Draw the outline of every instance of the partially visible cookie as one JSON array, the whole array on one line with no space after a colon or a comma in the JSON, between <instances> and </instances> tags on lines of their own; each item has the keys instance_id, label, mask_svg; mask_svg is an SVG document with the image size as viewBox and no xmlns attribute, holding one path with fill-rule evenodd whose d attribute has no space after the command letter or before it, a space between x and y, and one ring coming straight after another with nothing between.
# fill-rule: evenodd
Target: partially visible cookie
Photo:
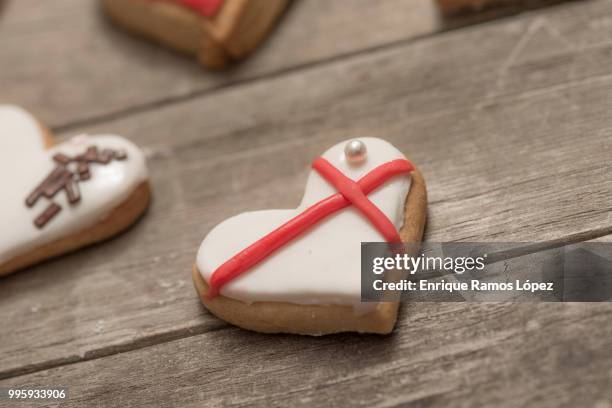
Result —
<instances>
[{"instance_id":1,"label":"partially visible cookie","mask_svg":"<svg viewBox=\"0 0 612 408\"><path fill-rule=\"evenodd\" d=\"M102 0L102 4L110 17L122 26L131 31L143 35L180 51L194 55L206 67L216 69L221 68L248 55L262 41L286 6L289 0Z\"/></svg>"},{"instance_id":2,"label":"partially visible cookie","mask_svg":"<svg viewBox=\"0 0 612 408\"><path fill-rule=\"evenodd\" d=\"M66 142L54 145L52 136L32 115L18 107L10 105L0 105L0 185L2 189L2 199L0 205L0 228L2 235L0 242L0 276L6 275L41 261L111 237L130 226L147 208L150 198L150 194L145 157L140 149L127 140L115 135L78 136Z\"/></svg>"},{"instance_id":3,"label":"partially visible cookie","mask_svg":"<svg viewBox=\"0 0 612 408\"><path fill-rule=\"evenodd\" d=\"M216 226L202 242L193 271L195 287L205 305L213 314L239 327L261 332L318 335L349 331L386 334L392 331L396 321L398 302L361 302L361 243L381 241L415 243L421 241L426 219L427 197L424 179L400 151L384 140L366 137L356 144L358 150L352 150L353 142L342 142L332 147L314 162L302 202L297 209L247 212L228 219Z\"/></svg>"}]
</instances>

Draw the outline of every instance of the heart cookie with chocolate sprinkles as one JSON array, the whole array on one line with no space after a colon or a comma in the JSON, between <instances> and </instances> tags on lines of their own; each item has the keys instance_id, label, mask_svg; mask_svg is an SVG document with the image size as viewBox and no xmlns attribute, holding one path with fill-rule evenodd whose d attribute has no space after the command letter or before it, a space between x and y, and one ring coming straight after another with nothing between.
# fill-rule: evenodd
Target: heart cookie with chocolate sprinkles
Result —
<instances>
[{"instance_id":1,"label":"heart cookie with chocolate sprinkles","mask_svg":"<svg viewBox=\"0 0 612 408\"><path fill-rule=\"evenodd\" d=\"M51 134L30 114L21 108L11 105L0 105L0 184L3 189L3 198L0 204L0 229L4 232L0 242L0 277L44 260L111 237L130 226L147 208L150 198L150 191L144 154L139 148L124 138L113 135L88 136L82 135L56 145Z\"/></svg>"}]
</instances>

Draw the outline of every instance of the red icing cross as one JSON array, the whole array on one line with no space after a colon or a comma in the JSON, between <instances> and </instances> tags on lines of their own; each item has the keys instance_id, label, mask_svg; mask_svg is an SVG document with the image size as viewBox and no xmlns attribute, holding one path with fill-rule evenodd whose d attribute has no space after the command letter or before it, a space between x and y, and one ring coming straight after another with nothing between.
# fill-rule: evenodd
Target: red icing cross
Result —
<instances>
[{"instance_id":1,"label":"red icing cross","mask_svg":"<svg viewBox=\"0 0 612 408\"><path fill-rule=\"evenodd\" d=\"M387 242L394 243L401 243L401 239L394 225L385 214L368 199L358 184L346 176L326 160L322 158L319 158L313 162L312 167L331 184L366 217L368 218L373 225L383 236Z\"/></svg>"},{"instance_id":2,"label":"red icing cross","mask_svg":"<svg viewBox=\"0 0 612 408\"><path fill-rule=\"evenodd\" d=\"M318 173L335 187L339 192L316 203L231 258L214 271L210 279L207 296L210 300L218 295L222 287L250 269L274 252L326 217L350 205L354 205L374 226L383 236L387 242L394 243L402 242L398 233L389 218L366 197L370 193L392 177L413 171L414 167L409 161L402 159L394 160L383 164L377 167L356 182L347 177L325 159L319 158L313 162L312 166Z\"/></svg>"},{"instance_id":3,"label":"red icing cross","mask_svg":"<svg viewBox=\"0 0 612 408\"><path fill-rule=\"evenodd\" d=\"M210 18L215 16L218 11L224 0L164 0L167 1L172 1L180 4L190 8L201 14L206 17Z\"/></svg>"}]
</instances>

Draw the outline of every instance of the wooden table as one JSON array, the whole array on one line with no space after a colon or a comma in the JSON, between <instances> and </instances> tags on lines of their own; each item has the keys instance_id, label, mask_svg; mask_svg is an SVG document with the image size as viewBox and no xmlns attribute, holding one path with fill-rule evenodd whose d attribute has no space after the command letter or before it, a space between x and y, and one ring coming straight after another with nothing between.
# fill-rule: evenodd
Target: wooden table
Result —
<instances>
[{"instance_id":1,"label":"wooden table","mask_svg":"<svg viewBox=\"0 0 612 408\"><path fill-rule=\"evenodd\" d=\"M609 240L612 226L612 2L605 0L580 1L512 14L478 25L471 19L443 21L430 0L299 0L294 3L267 44L247 62L227 73L206 73L190 60L115 30L92 0L4 0L0 15L0 101L22 104L48 123L61 139L81 132L117 132L142 145L148 154L155 200L144 220L118 238L0 280L0 386L68 386L70 399L61 406L339 406L350 404L365 406L559 406L612 407L612 306L608 304L527 304L421 303L404 305L395 333L385 337L349 334L316 338L262 335L233 328L204 311L190 282L190 268L202 238L218 222L241 211L295 206L300 200L309 161L333 143L352 137L377 136L395 143L420 166L428 182L430 201L427 241L541 241L553 246L560 241Z\"/></svg>"}]
</instances>

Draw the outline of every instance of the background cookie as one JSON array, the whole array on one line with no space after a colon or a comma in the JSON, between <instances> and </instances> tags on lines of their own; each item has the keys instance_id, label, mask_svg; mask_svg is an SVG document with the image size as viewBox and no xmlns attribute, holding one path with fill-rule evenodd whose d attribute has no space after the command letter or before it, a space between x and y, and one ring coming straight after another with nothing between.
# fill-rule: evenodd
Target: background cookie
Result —
<instances>
[{"instance_id":1,"label":"background cookie","mask_svg":"<svg viewBox=\"0 0 612 408\"><path fill-rule=\"evenodd\" d=\"M180 51L196 56L203 65L210 68L221 68L246 56L262 41L287 4L288 0L113 0L102 0L105 10L117 23L131 31L144 35Z\"/></svg>"},{"instance_id":2,"label":"background cookie","mask_svg":"<svg viewBox=\"0 0 612 408\"><path fill-rule=\"evenodd\" d=\"M144 155L136 146L121 137L112 135L91 136L78 136L68 141L54 146L51 135L28 113L17 106L0 106L0 128L3 136L0 140L0 181L4 191L0 224L3 234L0 244L0 277L43 260L107 238L123 230L133 223L149 204L150 194Z\"/></svg>"}]
</instances>

